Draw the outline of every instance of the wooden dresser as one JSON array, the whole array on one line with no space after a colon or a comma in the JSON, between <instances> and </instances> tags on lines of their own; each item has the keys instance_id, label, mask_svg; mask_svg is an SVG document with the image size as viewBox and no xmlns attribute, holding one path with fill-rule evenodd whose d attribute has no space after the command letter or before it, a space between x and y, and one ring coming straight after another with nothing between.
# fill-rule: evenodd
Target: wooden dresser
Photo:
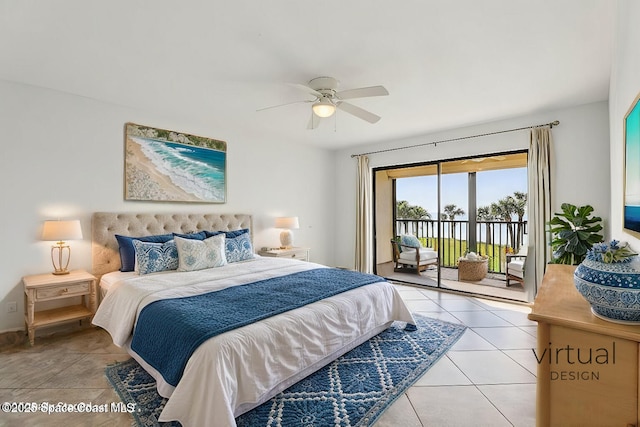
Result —
<instances>
[{"instance_id":1,"label":"wooden dresser","mask_svg":"<svg viewBox=\"0 0 640 427\"><path fill-rule=\"evenodd\" d=\"M537 335L537 348L534 355L538 364L537 377L537 411L536 418L538 426L639 426L640 415L639 394L639 364L640 326L619 324L599 319L591 313L590 305L576 290L573 280L575 266L559 265L549 265L529 318L538 322Z\"/></svg>"}]
</instances>

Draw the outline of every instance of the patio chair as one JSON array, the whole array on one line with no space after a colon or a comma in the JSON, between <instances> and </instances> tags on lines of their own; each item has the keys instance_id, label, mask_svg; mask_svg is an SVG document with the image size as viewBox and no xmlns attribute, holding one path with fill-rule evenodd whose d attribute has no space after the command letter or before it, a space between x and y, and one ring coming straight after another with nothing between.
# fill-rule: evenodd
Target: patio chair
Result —
<instances>
[{"instance_id":1,"label":"patio chair","mask_svg":"<svg viewBox=\"0 0 640 427\"><path fill-rule=\"evenodd\" d=\"M437 252L429 248L422 247L419 241L415 236L409 235L404 235L397 240L391 239L394 267L394 272L405 272L409 271L418 274L422 271L426 270L429 265L438 265L438 256Z\"/></svg>"},{"instance_id":2,"label":"patio chair","mask_svg":"<svg viewBox=\"0 0 640 427\"><path fill-rule=\"evenodd\" d=\"M525 263L528 253L528 240L526 234L518 253L512 254L506 254L506 286L509 287L511 281L517 282L524 286Z\"/></svg>"}]
</instances>

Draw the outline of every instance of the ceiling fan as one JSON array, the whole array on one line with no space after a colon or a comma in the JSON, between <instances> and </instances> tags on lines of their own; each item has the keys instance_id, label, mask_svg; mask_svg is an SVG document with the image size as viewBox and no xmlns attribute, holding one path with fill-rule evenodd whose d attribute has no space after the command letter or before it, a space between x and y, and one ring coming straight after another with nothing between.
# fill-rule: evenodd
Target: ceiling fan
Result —
<instances>
[{"instance_id":1,"label":"ceiling fan","mask_svg":"<svg viewBox=\"0 0 640 427\"><path fill-rule=\"evenodd\" d=\"M332 116L337 108L361 119L373 124L379 121L381 117L350 103L344 102L344 100L358 98L378 96L385 96L389 94L387 90L382 86L377 86L367 87L338 91L338 82L335 78L329 77L318 77L309 81L307 85L297 84L293 84L293 86L315 97L315 99L311 100L296 101L289 103L259 109L258 111L299 103L312 103L312 112L309 123L308 128L313 130L317 127L320 118L326 118Z\"/></svg>"}]
</instances>

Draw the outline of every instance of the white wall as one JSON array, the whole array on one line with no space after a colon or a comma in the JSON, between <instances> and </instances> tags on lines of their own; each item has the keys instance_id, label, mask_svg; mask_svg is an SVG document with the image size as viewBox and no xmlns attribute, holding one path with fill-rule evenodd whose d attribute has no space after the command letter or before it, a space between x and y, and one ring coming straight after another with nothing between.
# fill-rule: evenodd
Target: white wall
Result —
<instances>
[{"instance_id":1,"label":"white wall","mask_svg":"<svg viewBox=\"0 0 640 427\"><path fill-rule=\"evenodd\" d=\"M356 160L349 155L397 147L401 147L546 123L558 119L561 124L553 129L555 167L552 178L553 186L553 204L558 212L563 201L578 205L591 204L596 214L602 217L606 228L609 224L610 187L609 182L609 134L607 101L567 109L531 115L392 142L361 146L354 149L347 149L335 152L335 162L337 169L336 206L341 207L336 219L335 264L354 267L355 237L355 204ZM371 168L393 165L406 164L529 148L529 131L509 133L423 147L370 155Z\"/></svg>"},{"instance_id":2,"label":"white wall","mask_svg":"<svg viewBox=\"0 0 640 427\"><path fill-rule=\"evenodd\" d=\"M0 81L0 124L3 152L0 158L0 177L3 205L0 215L2 227L3 247L0 262L0 332L23 329L23 292L21 276L50 272L49 243L38 241L42 220L59 218L81 218L84 237L82 242L71 242L72 256L70 267L91 270L90 245L91 213L95 211L163 211L233 213L237 212L254 214L254 240L257 247L278 245L280 232L272 227L274 217L284 215L298 215L302 227L295 231L295 244L311 246L311 260L331 265L333 261L332 246L326 232L333 227L334 156L329 151L255 137L247 130L230 128L223 123L195 123L184 117L167 116L147 111L141 111L35 87ZM124 153L123 128L125 121L215 138L227 141L227 204L205 204L133 202L123 200L123 175ZM6 302L18 302L18 313L7 314Z\"/></svg>"},{"instance_id":3,"label":"white wall","mask_svg":"<svg viewBox=\"0 0 640 427\"><path fill-rule=\"evenodd\" d=\"M624 179L623 175L624 155L624 117L633 102L640 92L640 27L638 23L640 19L640 2L629 0L619 0L618 5L617 21L614 54L610 90L610 135L611 141L610 150L611 172L610 183L611 199L610 203L611 211L611 237L620 240L629 242L631 246L636 252L640 251L640 239L623 230Z\"/></svg>"},{"instance_id":4,"label":"white wall","mask_svg":"<svg viewBox=\"0 0 640 427\"><path fill-rule=\"evenodd\" d=\"M415 144L560 120L562 124L553 130L555 146L554 204L558 210L561 203L591 204L604 219L606 236L629 240L636 249L640 249L640 241L622 232L622 118L640 89L640 29L633 22L640 18L640 4L629 0L621 0L619 4L617 36L609 105L605 102L541 113L429 135L330 152L286 142L265 140L244 129L230 128L222 122L195 123L188 118L137 110L39 88L0 81L0 126L4 152L0 159L3 206L1 213L4 249L0 258L0 332L23 328L21 276L50 271L49 246L37 238L43 220L58 217L81 218L85 240L73 243L72 267L90 269L90 214L95 211L184 211L245 212L254 214L255 246L278 244L278 231L271 227L273 216L299 215L302 229L296 231L296 244L312 246L311 260L331 265L353 266L355 246L355 161L350 154ZM129 121L228 141L228 199L226 204L183 204L128 202L123 200L123 124ZM529 134L520 132L370 156L372 167L411 163L526 148ZM9 300L18 302L18 313L6 314L6 304ZM296 159L283 166L282 159Z\"/></svg>"}]
</instances>

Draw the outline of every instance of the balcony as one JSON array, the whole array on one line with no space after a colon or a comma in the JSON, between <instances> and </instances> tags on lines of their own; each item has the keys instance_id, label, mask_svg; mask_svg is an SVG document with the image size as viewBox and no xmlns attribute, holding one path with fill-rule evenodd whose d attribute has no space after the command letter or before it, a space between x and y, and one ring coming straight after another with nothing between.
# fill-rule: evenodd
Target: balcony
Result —
<instances>
[{"instance_id":1,"label":"balcony","mask_svg":"<svg viewBox=\"0 0 640 427\"><path fill-rule=\"evenodd\" d=\"M395 235L410 234L417 236L424 246L439 250L439 269L435 265L420 274L394 271L393 263L385 260L384 255L378 257L377 274L395 281L464 292L526 302L526 293L523 285L517 284L507 287L505 272L507 250L518 252L527 231L527 221L476 221L473 227L468 220L426 220L398 219L395 223ZM458 260L468 251L472 251L488 257L488 272L483 280L476 281L459 281ZM380 248L385 247L384 242L377 242Z\"/></svg>"},{"instance_id":2,"label":"balcony","mask_svg":"<svg viewBox=\"0 0 640 427\"><path fill-rule=\"evenodd\" d=\"M527 221L475 221L474 230L470 230L470 222L466 220L438 220L426 219L422 220L406 219L397 219L395 225L395 235L410 234L417 236L425 247L430 247L439 252L440 267L451 268L457 268L457 260L468 252L475 252L489 257L489 273L505 274L505 267L506 253L518 251L527 232Z\"/></svg>"}]
</instances>

